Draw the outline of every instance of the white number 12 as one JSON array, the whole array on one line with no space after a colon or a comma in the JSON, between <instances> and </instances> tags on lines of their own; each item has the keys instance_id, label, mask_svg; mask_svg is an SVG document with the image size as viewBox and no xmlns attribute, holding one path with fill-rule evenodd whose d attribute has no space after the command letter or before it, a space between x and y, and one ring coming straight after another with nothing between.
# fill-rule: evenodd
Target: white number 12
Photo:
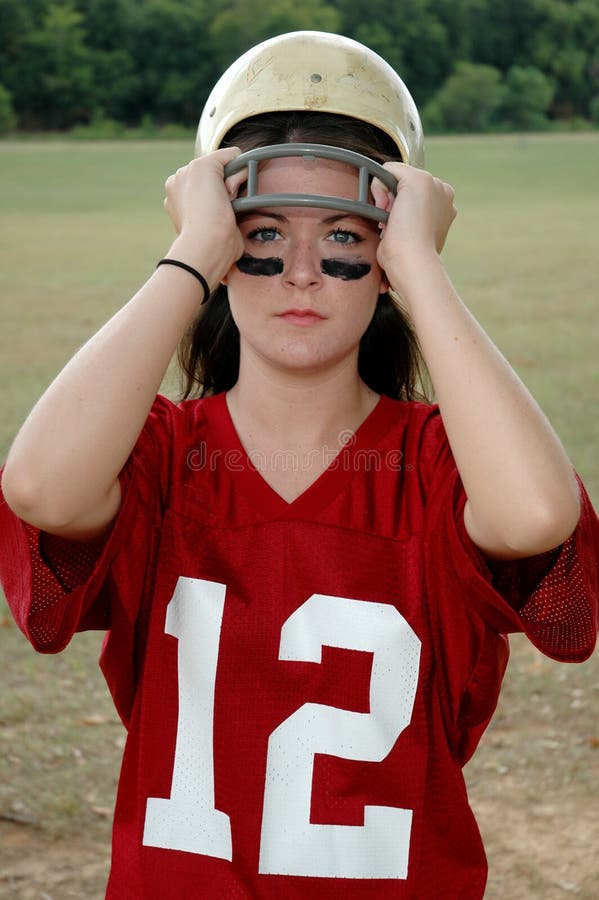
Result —
<instances>
[{"instance_id":1,"label":"white number 12","mask_svg":"<svg viewBox=\"0 0 599 900\"><path fill-rule=\"evenodd\" d=\"M279 659L320 662L322 645L373 653L369 713L362 713L306 702L274 730L269 738L259 866L260 873L320 877L405 879L407 875L412 810L383 806L365 806L363 826L311 824L310 819L313 761L316 753L372 762L384 760L411 719L418 680L420 641L396 608L386 604L313 594L282 626ZM226 585L180 577L168 608L165 631L178 639L179 715L170 799L149 797L147 803L143 844L232 859L230 817L215 808L213 745L214 696Z\"/></svg>"}]
</instances>

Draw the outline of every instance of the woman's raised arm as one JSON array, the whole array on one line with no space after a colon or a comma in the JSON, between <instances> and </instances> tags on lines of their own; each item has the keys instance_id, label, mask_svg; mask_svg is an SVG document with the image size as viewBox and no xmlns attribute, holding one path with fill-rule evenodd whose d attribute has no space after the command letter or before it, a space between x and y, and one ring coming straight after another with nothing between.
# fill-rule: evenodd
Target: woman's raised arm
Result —
<instances>
[{"instance_id":1,"label":"woman's raised arm","mask_svg":"<svg viewBox=\"0 0 599 900\"><path fill-rule=\"evenodd\" d=\"M1 484L5 498L18 517L48 532L81 539L96 537L110 525L120 506L119 474L139 435L176 346L204 297L198 280L181 268L165 265L158 268L133 298L77 352L36 404L11 445ZM178 234L167 255L200 270L212 290L242 252L242 241L230 203L245 175L241 173L223 182L223 166L240 152L234 147L194 161L167 180L165 205Z\"/></svg>"},{"instance_id":2,"label":"woman's raised arm","mask_svg":"<svg viewBox=\"0 0 599 900\"><path fill-rule=\"evenodd\" d=\"M379 259L393 288L399 293L414 323L458 469L468 497L464 515L467 531L474 542L489 555L507 558L532 555L551 549L565 540L573 532L579 516L579 493L572 466L554 430L519 378L457 295L438 256L455 215L452 188L425 172L395 162L386 165L399 179L397 198L393 202L379 183L373 186L378 205L391 209L388 225L379 248Z\"/></svg>"}]
</instances>

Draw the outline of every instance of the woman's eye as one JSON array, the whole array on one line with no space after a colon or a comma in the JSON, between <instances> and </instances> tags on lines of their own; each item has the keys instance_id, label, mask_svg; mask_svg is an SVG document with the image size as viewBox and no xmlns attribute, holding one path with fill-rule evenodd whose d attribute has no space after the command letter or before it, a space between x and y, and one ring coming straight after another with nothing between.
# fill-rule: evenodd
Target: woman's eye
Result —
<instances>
[{"instance_id":1,"label":"woman's eye","mask_svg":"<svg viewBox=\"0 0 599 900\"><path fill-rule=\"evenodd\" d=\"M351 231L341 229L337 229L329 235L327 239L339 244L343 244L347 245L361 242L363 240L361 236Z\"/></svg>"},{"instance_id":2,"label":"woman's eye","mask_svg":"<svg viewBox=\"0 0 599 900\"><path fill-rule=\"evenodd\" d=\"M279 231L273 227L264 227L255 229L248 234L248 238L260 242L267 242L277 240L280 236Z\"/></svg>"}]
</instances>

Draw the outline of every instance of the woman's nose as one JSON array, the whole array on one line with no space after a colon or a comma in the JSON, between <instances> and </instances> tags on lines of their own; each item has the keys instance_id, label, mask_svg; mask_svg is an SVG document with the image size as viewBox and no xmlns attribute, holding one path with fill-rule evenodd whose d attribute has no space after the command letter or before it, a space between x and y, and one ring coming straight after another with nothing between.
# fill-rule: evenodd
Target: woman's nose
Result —
<instances>
[{"instance_id":1,"label":"woman's nose","mask_svg":"<svg viewBox=\"0 0 599 900\"><path fill-rule=\"evenodd\" d=\"M309 240L295 242L289 249L284 262L283 277L283 283L295 287L305 288L319 286L322 282L322 276L320 260L317 250Z\"/></svg>"}]
</instances>

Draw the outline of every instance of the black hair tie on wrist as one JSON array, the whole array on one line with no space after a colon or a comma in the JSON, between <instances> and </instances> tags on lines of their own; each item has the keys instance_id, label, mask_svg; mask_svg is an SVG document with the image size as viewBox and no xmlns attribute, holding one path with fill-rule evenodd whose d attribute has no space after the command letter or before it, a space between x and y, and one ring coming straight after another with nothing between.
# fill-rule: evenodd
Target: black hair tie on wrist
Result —
<instances>
[{"instance_id":1,"label":"black hair tie on wrist","mask_svg":"<svg viewBox=\"0 0 599 900\"><path fill-rule=\"evenodd\" d=\"M178 260L167 258L163 258L157 264L157 268L162 265L172 265L185 270L195 277L201 283L204 293L204 297L202 301L202 306L209 299L211 291L207 282L201 273L188 264Z\"/></svg>"}]
</instances>

